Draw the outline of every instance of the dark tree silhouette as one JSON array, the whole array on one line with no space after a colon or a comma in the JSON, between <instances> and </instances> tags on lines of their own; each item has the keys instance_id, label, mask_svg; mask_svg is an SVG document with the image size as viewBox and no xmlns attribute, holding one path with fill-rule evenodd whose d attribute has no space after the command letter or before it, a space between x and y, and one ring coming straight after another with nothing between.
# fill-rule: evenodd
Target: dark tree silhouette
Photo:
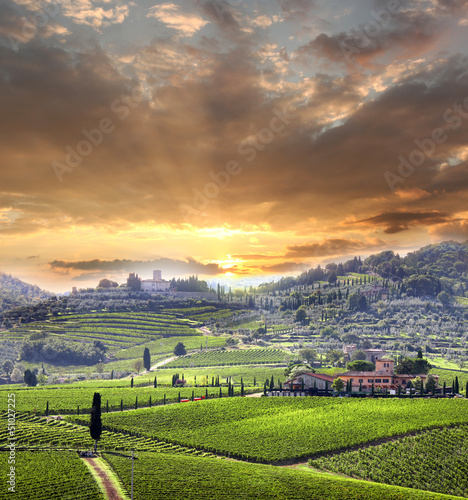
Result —
<instances>
[{"instance_id":1,"label":"dark tree silhouette","mask_svg":"<svg viewBox=\"0 0 468 500\"><path fill-rule=\"evenodd\" d=\"M151 361L150 352L148 348L147 347L144 349L143 360L143 364L146 370L149 371L151 367Z\"/></svg>"},{"instance_id":2,"label":"dark tree silhouette","mask_svg":"<svg viewBox=\"0 0 468 500\"><path fill-rule=\"evenodd\" d=\"M181 342L180 342L175 346L174 350L174 354L177 356L182 356L186 355L186 349L183 343Z\"/></svg>"},{"instance_id":3,"label":"dark tree silhouette","mask_svg":"<svg viewBox=\"0 0 468 500\"><path fill-rule=\"evenodd\" d=\"M91 438L95 441L94 450L96 453L97 449L97 444L100 438L102 432L101 409L101 397L100 393L94 393L90 419L90 426L89 426Z\"/></svg>"}]
</instances>

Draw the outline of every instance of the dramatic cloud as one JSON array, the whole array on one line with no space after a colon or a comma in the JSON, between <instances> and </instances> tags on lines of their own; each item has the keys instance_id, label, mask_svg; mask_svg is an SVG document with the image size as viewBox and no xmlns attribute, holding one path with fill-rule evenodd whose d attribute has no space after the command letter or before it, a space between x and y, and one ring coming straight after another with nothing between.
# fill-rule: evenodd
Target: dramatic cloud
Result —
<instances>
[{"instance_id":1,"label":"dramatic cloud","mask_svg":"<svg viewBox=\"0 0 468 500\"><path fill-rule=\"evenodd\" d=\"M161 5L156 5L150 8L148 13L148 17L153 17L165 24L170 28L174 29L186 36L192 36L209 22L197 15L192 13L183 12L179 6L173 3L166 3Z\"/></svg>"},{"instance_id":2,"label":"dramatic cloud","mask_svg":"<svg viewBox=\"0 0 468 500\"><path fill-rule=\"evenodd\" d=\"M324 1L288 0L258 3L218 0L177 1L145 4L115 0L60 0L60 8L38 0L4 0L0 7L0 121L2 172L0 199L1 267L8 269L19 262L65 283L66 274L85 283L90 273L148 272L161 267L166 274L195 273L214 276L225 273L291 272L305 264L393 247L408 248L447 237L466 238L465 211L468 192L468 62L464 21L466 2L459 0L427 0L403 4L391 13L385 0L353 5L339 1L333 8ZM28 259L34 252L42 259Z\"/></svg>"},{"instance_id":3,"label":"dramatic cloud","mask_svg":"<svg viewBox=\"0 0 468 500\"><path fill-rule=\"evenodd\" d=\"M212 275L225 274L228 269L221 269L218 264L203 264L192 258L187 258L185 261L165 258L160 258L149 261L118 260L108 261L97 259L86 261L78 261L74 262L57 260L49 263L51 269L57 272L84 271L94 272L99 271L107 273L112 272L136 272L141 274L141 277L148 277L152 276L152 271L156 269L162 270L166 274L170 276L177 275L197 274Z\"/></svg>"},{"instance_id":4,"label":"dramatic cloud","mask_svg":"<svg viewBox=\"0 0 468 500\"><path fill-rule=\"evenodd\" d=\"M397 212L381 214L380 215L356 221L357 224L364 224L372 226L385 226L385 233L390 234L394 234L403 231L408 230L410 226L415 226L419 225L428 226L450 222L452 219L450 214L434 211L432 212L420 212L416 213L406 212Z\"/></svg>"}]
</instances>

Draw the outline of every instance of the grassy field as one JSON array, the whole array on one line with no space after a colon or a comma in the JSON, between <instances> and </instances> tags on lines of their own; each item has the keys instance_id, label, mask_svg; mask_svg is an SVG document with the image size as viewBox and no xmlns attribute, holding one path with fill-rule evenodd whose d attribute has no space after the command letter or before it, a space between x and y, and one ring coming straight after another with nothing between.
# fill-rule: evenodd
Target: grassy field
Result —
<instances>
[{"instance_id":1,"label":"grassy field","mask_svg":"<svg viewBox=\"0 0 468 500\"><path fill-rule=\"evenodd\" d=\"M431 369L430 372L431 373L439 376L439 385L442 386L445 380L447 386L452 386L452 382L457 376L459 381L460 391L461 393L465 394L466 386L468 379L468 372L456 371L449 370L443 369Z\"/></svg>"},{"instance_id":2,"label":"grassy field","mask_svg":"<svg viewBox=\"0 0 468 500\"><path fill-rule=\"evenodd\" d=\"M139 453L134 467L135 497L141 500L164 500L168 499L189 500L247 499L276 500L405 500L410 499L419 500L454 499L455 497L355 480L307 471L230 461L146 453ZM127 459L116 456L105 455L106 459L117 472L129 490L131 473Z\"/></svg>"},{"instance_id":3,"label":"grassy field","mask_svg":"<svg viewBox=\"0 0 468 500\"><path fill-rule=\"evenodd\" d=\"M438 492L450 495L468 497L468 482L466 460L468 449L468 425L452 428L434 429L415 436L409 436L381 445L312 460L310 464L312 467L377 482Z\"/></svg>"},{"instance_id":4,"label":"grassy field","mask_svg":"<svg viewBox=\"0 0 468 500\"><path fill-rule=\"evenodd\" d=\"M235 398L207 401L197 405L182 406L178 405L138 410L127 416L117 413L104 415L103 420L106 426L119 431L135 432L150 438L163 439L185 446L198 448L218 454L230 454L239 458L259 461L268 463L314 456L326 452L343 449L374 440L419 430L468 422L468 401L451 399L442 400L416 399L409 400L389 399L308 398Z\"/></svg>"}]
</instances>

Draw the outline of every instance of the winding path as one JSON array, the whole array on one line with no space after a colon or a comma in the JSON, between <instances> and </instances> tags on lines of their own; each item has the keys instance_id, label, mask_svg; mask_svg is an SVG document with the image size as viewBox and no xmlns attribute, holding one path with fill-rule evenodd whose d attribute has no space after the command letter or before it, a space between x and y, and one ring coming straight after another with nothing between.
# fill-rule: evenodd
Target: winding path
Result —
<instances>
[{"instance_id":1,"label":"winding path","mask_svg":"<svg viewBox=\"0 0 468 500\"><path fill-rule=\"evenodd\" d=\"M100 458L88 457L82 457L89 467L93 469L95 473L102 481L102 485L99 484L100 489L104 488L106 490L102 493L105 493L106 499L111 500L127 500L128 497L122 496L115 485L115 481L113 477L102 466Z\"/></svg>"}]
</instances>

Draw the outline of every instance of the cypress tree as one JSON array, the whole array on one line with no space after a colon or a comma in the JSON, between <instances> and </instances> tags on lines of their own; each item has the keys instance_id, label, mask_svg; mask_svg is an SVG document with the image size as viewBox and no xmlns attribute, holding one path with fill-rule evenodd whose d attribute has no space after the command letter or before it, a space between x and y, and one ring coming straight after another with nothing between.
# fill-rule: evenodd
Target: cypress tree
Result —
<instances>
[{"instance_id":1,"label":"cypress tree","mask_svg":"<svg viewBox=\"0 0 468 500\"><path fill-rule=\"evenodd\" d=\"M163 405L166 405L166 394L164 394L163 401Z\"/></svg>"},{"instance_id":2,"label":"cypress tree","mask_svg":"<svg viewBox=\"0 0 468 500\"><path fill-rule=\"evenodd\" d=\"M220 399L222 396L222 388L220 385L219 395Z\"/></svg>"},{"instance_id":3,"label":"cypress tree","mask_svg":"<svg viewBox=\"0 0 468 500\"><path fill-rule=\"evenodd\" d=\"M95 442L94 448L94 452L98 451L97 450L97 444L102 432L101 409L101 396L99 392L95 392L93 397L93 401L91 411L90 420L90 424L89 428L91 437Z\"/></svg>"},{"instance_id":4,"label":"cypress tree","mask_svg":"<svg viewBox=\"0 0 468 500\"><path fill-rule=\"evenodd\" d=\"M138 396L136 396L135 405L135 409L138 409Z\"/></svg>"},{"instance_id":5,"label":"cypress tree","mask_svg":"<svg viewBox=\"0 0 468 500\"><path fill-rule=\"evenodd\" d=\"M253 384L255 388L256 385L256 377L254 377L254 381Z\"/></svg>"},{"instance_id":6,"label":"cypress tree","mask_svg":"<svg viewBox=\"0 0 468 500\"><path fill-rule=\"evenodd\" d=\"M211 386L214 387L214 377L212 376Z\"/></svg>"},{"instance_id":7,"label":"cypress tree","mask_svg":"<svg viewBox=\"0 0 468 500\"><path fill-rule=\"evenodd\" d=\"M205 398L206 399L208 399L208 389L206 389Z\"/></svg>"},{"instance_id":8,"label":"cypress tree","mask_svg":"<svg viewBox=\"0 0 468 500\"><path fill-rule=\"evenodd\" d=\"M180 391L178 393L178 402L180 403L181 400Z\"/></svg>"},{"instance_id":9,"label":"cypress tree","mask_svg":"<svg viewBox=\"0 0 468 500\"><path fill-rule=\"evenodd\" d=\"M152 399L150 394L149 401L149 407L152 407Z\"/></svg>"},{"instance_id":10,"label":"cypress tree","mask_svg":"<svg viewBox=\"0 0 468 500\"><path fill-rule=\"evenodd\" d=\"M123 411L123 399L121 399L120 404L120 410Z\"/></svg>"},{"instance_id":11,"label":"cypress tree","mask_svg":"<svg viewBox=\"0 0 468 500\"><path fill-rule=\"evenodd\" d=\"M115 379L114 378L114 370L112 370L111 373L111 380Z\"/></svg>"},{"instance_id":12,"label":"cypress tree","mask_svg":"<svg viewBox=\"0 0 468 500\"><path fill-rule=\"evenodd\" d=\"M131 385L130 383L132 389L134 386L134 380L132 376L131 381Z\"/></svg>"},{"instance_id":13,"label":"cypress tree","mask_svg":"<svg viewBox=\"0 0 468 500\"><path fill-rule=\"evenodd\" d=\"M374 381L372 381L371 391L371 395L374 396Z\"/></svg>"},{"instance_id":14,"label":"cypress tree","mask_svg":"<svg viewBox=\"0 0 468 500\"><path fill-rule=\"evenodd\" d=\"M244 384L242 380L241 385L241 395L243 398L244 394Z\"/></svg>"},{"instance_id":15,"label":"cypress tree","mask_svg":"<svg viewBox=\"0 0 468 500\"><path fill-rule=\"evenodd\" d=\"M274 388L274 379L272 374L270 382L270 390L273 390Z\"/></svg>"},{"instance_id":16,"label":"cypress tree","mask_svg":"<svg viewBox=\"0 0 468 500\"><path fill-rule=\"evenodd\" d=\"M77 415L81 414L80 413L80 408L78 404L77 409Z\"/></svg>"},{"instance_id":17,"label":"cypress tree","mask_svg":"<svg viewBox=\"0 0 468 500\"><path fill-rule=\"evenodd\" d=\"M468 379L466 384L465 391L465 397L467 397L468 399Z\"/></svg>"},{"instance_id":18,"label":"cypress tree","mask_svg":"<svg viewBox=\"0 0 468 500\"><path fill-rule=\"evenodd\" d=\"M446 383L444 380L443 387L443 394L445 397L446 393Z\"/></svg>"},{"instance_id":19,"label":"cypress tree","mask_svg":"<svg viewBox=\"0 0 468 500\"><path fill-rule=\"evenodd\" d=\"M192 393L191 400L194 401L194 390L192 390Z\"/></svg>"},{"instance_id":20,"label":"cypress tree","mask_svg":"<svg viewBox=\"0 0 468 500\"><path fill-rule=\"evenodd\" d=\"M459 393L459 383L458 376L456 376L455 381L455 391L458 395Z\"/></svg>"},{"instance_id":21,"label":"cypress tree","mask_svg":"<svg viewBox=\"0 0 468 500\"><path fill-rule=\"evenodd\" d=\"M49 401L47 401L46 405L45 416L48 416L49 414Z\"/></svg>"},{"instance_id":22,"label":"cypress tree","mask_svg":"<svg viewBox=\"0 0 468 500\"><path fill-rule=\"evenodd\" d=\"M154 388L157 388L157 379L155 375L154 382L153 386L154 384Z\"/></svg>"},{"instance_id":23,"label":"cypress tree","mask_svg":"<svg viewBox=\"0 0 468 500\"><path fill-rule=\"evenodd\" d=\"M107 399L106 402L106 413L109 413L109 404Z\"/></svg>"}]
</instances>

